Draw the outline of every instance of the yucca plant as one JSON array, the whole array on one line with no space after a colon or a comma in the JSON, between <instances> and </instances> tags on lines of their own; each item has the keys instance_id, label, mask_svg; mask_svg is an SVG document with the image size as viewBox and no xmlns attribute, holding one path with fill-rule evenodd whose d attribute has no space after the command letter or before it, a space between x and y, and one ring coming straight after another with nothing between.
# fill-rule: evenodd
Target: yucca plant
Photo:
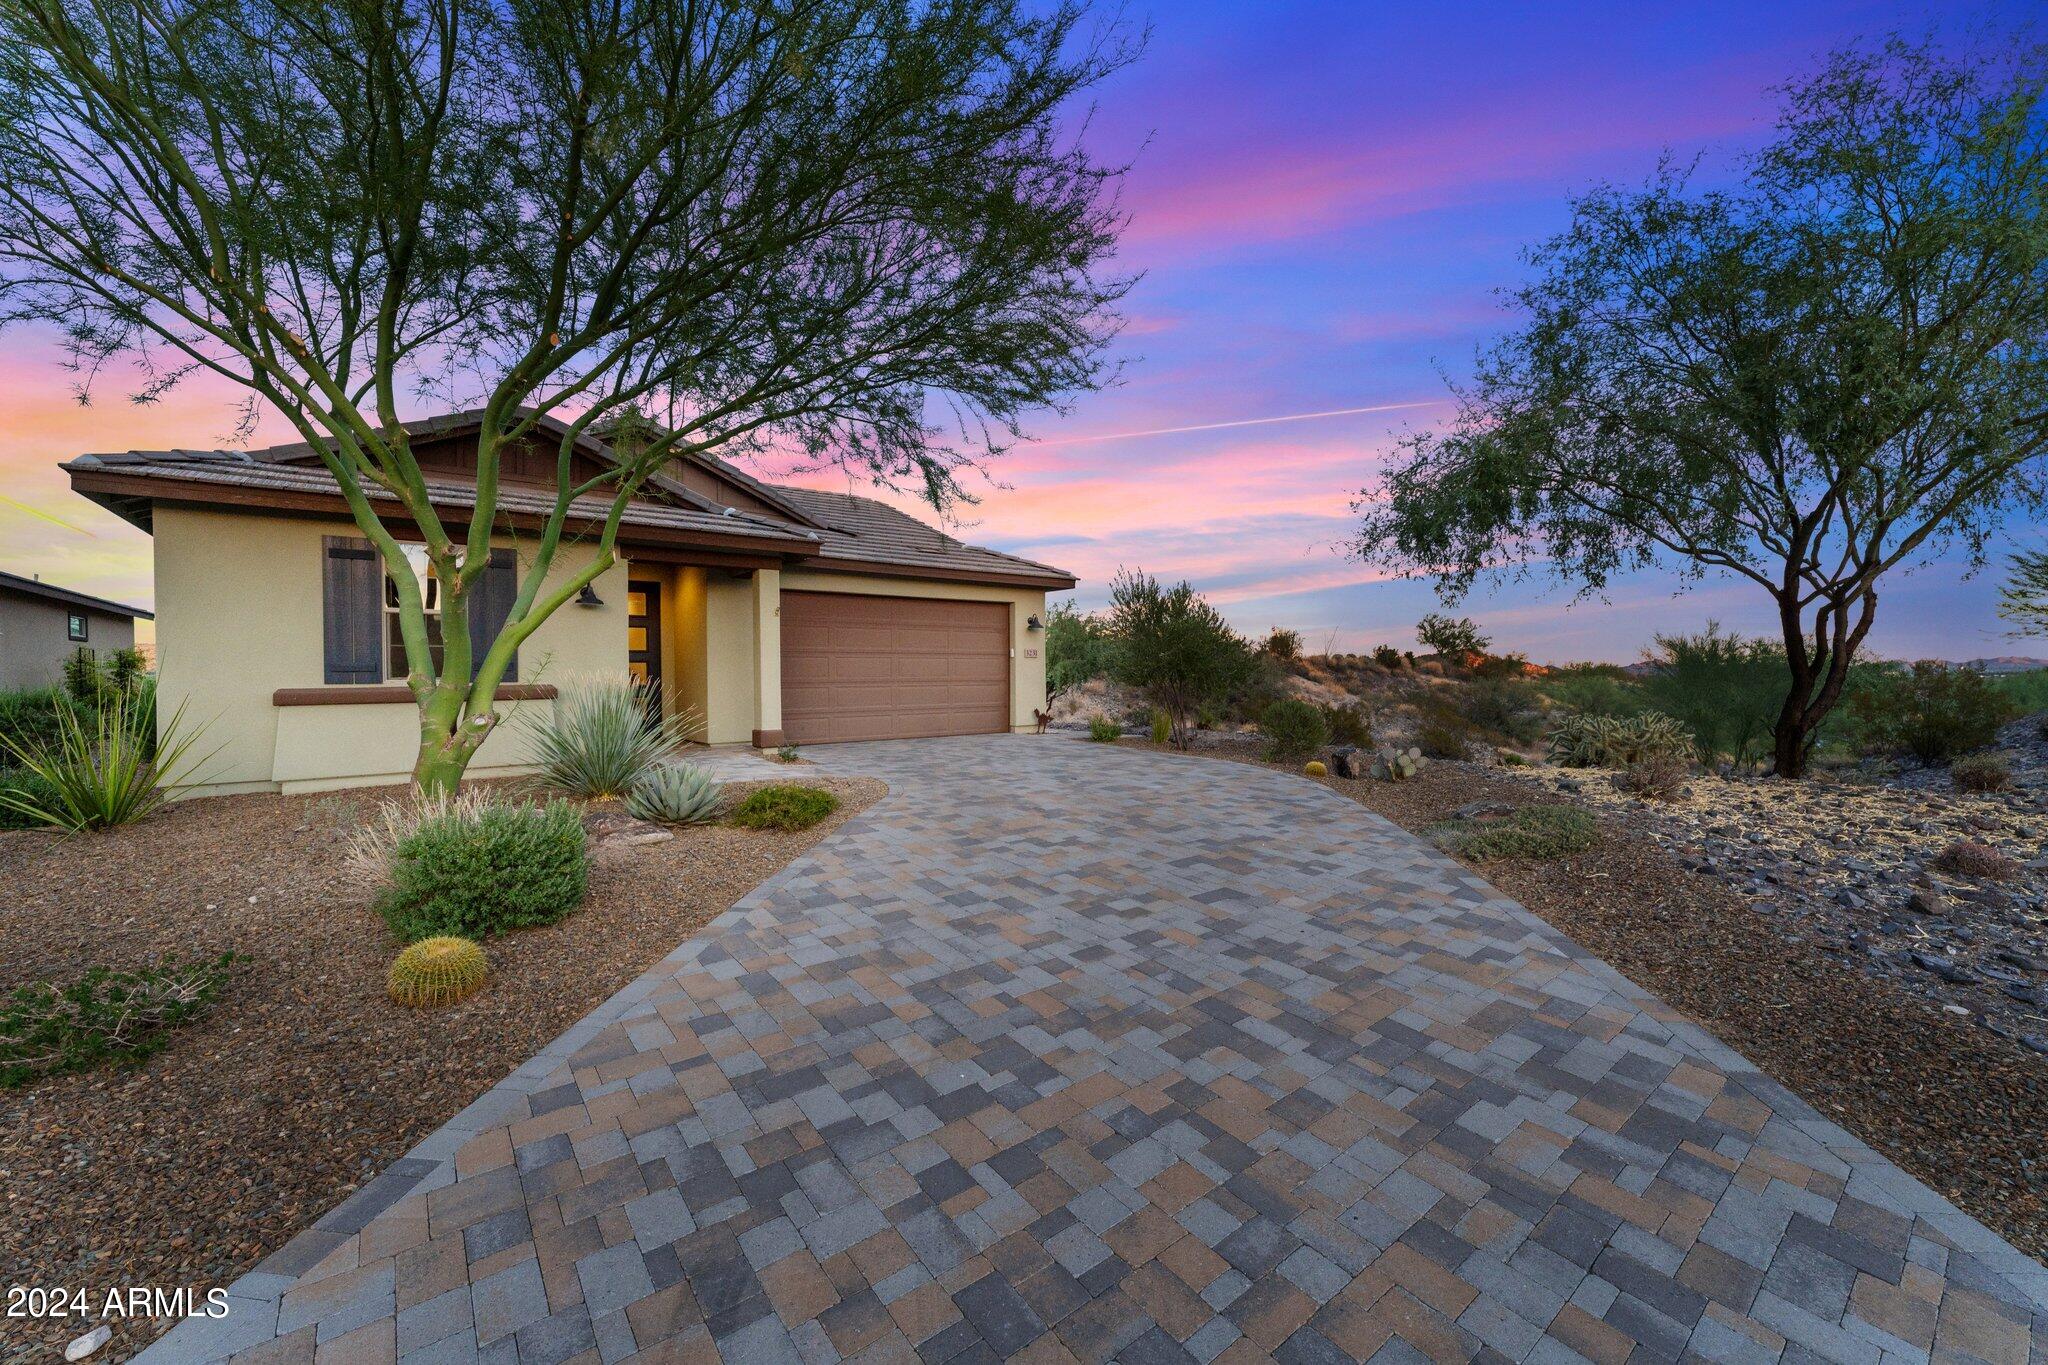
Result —
<instances>
[{"instance_id":1,"label":"yucca plant","mask_svg":"<svg viewBox=\"0 0 2048 1365\"><path fill-rule=\"evenodd\" d=\"M660 764L642 775L627 793L626 804L629 813L638 819L663 824L686 825L705 823L715 819L723 802L723 788L703 768L688 764Z\"/></svg>"},{"instance_id":2,"label":"yucca plant","mask_svg":"<svg viewBox=\"0 0 2048 1365\"><path fill-rule=\"evenodd\" d=\"M551 708L525 721L540 782L550 790L587 799L622 796L701 725L701 715L689 708L657 719L647 684L623 677L596 676L572 680L561 686Z\"/></svg>"},{"instance_id":3,"label":"yucca plant","mask_svg":"<svg viewBox=\"0 0 2048 1365\"><path fill-rule=\"evenodd\" d=\"M193 750L203 730L186 727L182 703L157 732L153 688L133 696L114 694L83 714L70 709L59 714L55 741L22 743L0 734L0 746L13 763L41 782L0 788L0 805L40 823L72 830L101 829L130 823L149 815L169 799L170 789L185 782L219 748L199 756Z\"/></svg>"}]
</instances>

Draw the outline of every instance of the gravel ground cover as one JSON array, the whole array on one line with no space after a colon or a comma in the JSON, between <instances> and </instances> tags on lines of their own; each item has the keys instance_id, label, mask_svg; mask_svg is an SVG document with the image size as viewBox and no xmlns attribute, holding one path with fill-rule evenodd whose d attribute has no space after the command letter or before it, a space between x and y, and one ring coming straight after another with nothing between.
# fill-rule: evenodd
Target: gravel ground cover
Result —
<instances>
[{"instance_id":1,"label":"gravel ground cover","mask_svg":"<svg viewBox=\"0 0 2048 1365\"><path fill-rule=\"evenodd\" d=\"M875 779L796 779L837 793L841 807L818 827L793 833L706 826L678 829L670 840L604 811L586 905L561 923L488 943L493 977L480 993L447 1009L403 1010L385 997L384 975L396 948L346 871L347 837L390 791L300 797L238 796L183 802L138 825L96 836L0 835L0 992L41 977L69 980L93 965L131 967L168 955L216 954L231 948L255 959L208 1016L181 1029L166 1049L136 1069L103 1069L0 1092L0 1282L89 1289L97 1299L109 1286L206 1287L224 1285L355 1189L754 886L884 794ZM0 1321L0 1360L47 1359L94 1320ZM128 1322L98 1358L121 1359L170 1323Z\"/></svg>"},{"instance_id":2,"label":"gravel ground cover","mask_svg":"<svg viewBox=\"0 0 2048 1365\"><path fill-rule=\"evenodd\" d=\"M2048 1133L2048 1059L1909 990L1899 980L1872 976L1813 936L1785 930L1788 917L1758 915L1738 886L1688 866L1640 813L1596 804L1603 838L1589 851L1545 863L1493 861L1479 869L1493 885L1747 1056L1751 1061L2027 1253L2048 1260L2048 1177L2041 1134ZM1563 793L1474 764L1434 762L1406 784L1327 777L1316 780L1418 834L1466 807L1567 801L1586 804L1582 793ZM1201 757L1260 763L1254 736L1204 747Z\"/></svg>"}]
</instances>

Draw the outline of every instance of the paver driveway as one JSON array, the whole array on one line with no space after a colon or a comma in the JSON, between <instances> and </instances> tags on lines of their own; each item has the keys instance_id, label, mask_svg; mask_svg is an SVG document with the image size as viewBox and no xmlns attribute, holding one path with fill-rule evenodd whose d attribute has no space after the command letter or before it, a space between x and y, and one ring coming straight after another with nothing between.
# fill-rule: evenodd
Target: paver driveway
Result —
<instances>
[{"instance_id":1,"label":"paver driveway","mask_svg":"<svg viewBox=\"0 0 2048 1365\"><path fill-rule=\"evenodd\" d=\"M1480 881L1385 822L1315 785L1267 771L1027 736L819 748L823 767L885 776L892 794L771 881L387 1175L238 1285L235 1313L167 1337L150 1359L198 1360L263 1342L249 1358L436 1361L986 1359L1210 1361L1460 1358L2048 1359L2048 1274Z\"/></svg>"}]
</instances>

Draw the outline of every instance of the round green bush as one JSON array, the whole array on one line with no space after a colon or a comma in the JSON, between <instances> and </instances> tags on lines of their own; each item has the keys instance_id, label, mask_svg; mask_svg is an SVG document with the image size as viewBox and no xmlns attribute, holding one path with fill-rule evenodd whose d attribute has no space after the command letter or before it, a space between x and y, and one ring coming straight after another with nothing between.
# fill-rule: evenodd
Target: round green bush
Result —
<instances>
[{"instance_id":1,"label":"round green bush","mask_svg":"<svg viewBox=\"0 0 2048 1365\"><path fill-rule=\"evenodd\" d=\"M1097 715L1090 719L1088 725L1088 737L1090 741L1100 743L1114 743L1121 737L1121 728L1113 721L1103 716Z\"/></svg>"},{"instance_id":2,"label":"round green bush","mask_svg":"<svg viewBox=\"0 0 2048 1365\"><path fill-rule=\"evenodd\" d=\"M1268 704L1261 715L1258 728L1267 742L1266 757L1271 761L1297 762L1320 750L1329 742L1329 724L1323 712L1318 708L1298 699L1284 698Z\"/></svg>"},{"instance_id":3,"label":"round green bush","mask_svg":"<svg viewBox=\"0 0 2048 1365\"><path fill-rule=\"evenodd\" d=\"M441 934L479 940L518 928L556 923L582 903L587 887L586 837L577 808L559 801L541 805L526 802L457 809L429 818L396 845L390 865L390 884L376 904L395 936L406 943Z\"/></svg>"},{"instance_id":4,"label":"round green bush","mask_svg":"<svg viewBox=\"0 0 2048 1365\"><path fill-rule=\"evenodd\" d=\"M836 795L818 788L792 785L775 785L756 790L739 803L730 817L733 823L747 828L789 830L801 830L817 824L835 811L839 804Z\"/></svg>"}]
</instances>

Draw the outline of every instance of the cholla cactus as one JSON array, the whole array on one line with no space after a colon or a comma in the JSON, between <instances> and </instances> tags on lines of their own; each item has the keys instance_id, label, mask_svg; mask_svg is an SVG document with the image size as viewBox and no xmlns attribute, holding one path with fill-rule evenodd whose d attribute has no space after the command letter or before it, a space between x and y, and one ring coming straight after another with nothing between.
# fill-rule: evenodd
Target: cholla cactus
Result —
<instances>
[{"instance_id":1,"label":"cholla cactus","mask_svg":"<svg viewBox=\"0 0 2048 1365\"><path fill-rule=\"evenodd\" d=\"M1376 757L1373 768L1374 778L1387 781L1405 781L1415 777L1425 761L1419 747L1412 746L1406 749L1384 750Z\"/></svg>"},{"instance_id":2,"label":"cholla cactus","mask_svg":"<svg viewBox=\"0 0 2048 1365\"><path fill-rule=\"evenodd\" d=\"M392 964L386 981L391 998L399 1004L415 1007L448 1004L463 999L482 985L489 968L483 948L470 940L452 936L438 936L421 940L404 949Z\"/></svg>"},{"instance_id":3,"label":"cholla cactus","mask_svg":"<svg viewBox=\"0 0 2048 1365\"><path fill-rule=\"evenodd\" d=\"M689 764L661 765L642 775L627 792L626 805L630 814L639 819L658 823L683 825L709 822L716 817L723 800L722 788L705 769Z\"/></svg>"}]
</instances>

